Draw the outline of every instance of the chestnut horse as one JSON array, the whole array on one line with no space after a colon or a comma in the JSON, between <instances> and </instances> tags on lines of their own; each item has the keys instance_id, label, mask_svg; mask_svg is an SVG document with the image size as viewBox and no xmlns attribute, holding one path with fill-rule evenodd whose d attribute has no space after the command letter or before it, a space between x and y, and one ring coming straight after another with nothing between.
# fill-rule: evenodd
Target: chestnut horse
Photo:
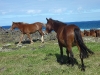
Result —
<instances>
[{"instance_id":1,"label":"chestnut horse","mask_svg":"<svg viewBox=\"0 0 100 75\"><path fill-rule=\"evenodd\" d=\"M99 30L95 30L96 34L96 37L100 37L100 28Z\"/></svg>"},{"instance_id":2,"label":"chestnut horse","mask_svg":"<svg viewBox=\"0 0 100 75\"><path fill-rule=\"evenodd\" d=\"M54 20L50 18L48 19L46 18L47 21L46 26L46 32L49 33L53 30L57 33L57 37L60 49L61 59L62 64L63 62L63 47L67 48L66 49L66 52L68 56L68 61L70 65L71 63L73 67L74 63L74 56L72 50L72 46L75 44L78 48L80 51L80 57L82 65L82 66L81 70L84 71L85 71L85 66L84 65L83 58L84 58L88 57L88 53L93 54L93 52L87 48L83 41L81 34L81 32L79 28L80 27L75 26L77 25L71 24L73 25L68 25L64 23L57 20ZM69 59L69 55L70 53L70 58L72 59Z\"/></svg>"},{"instance_id":3,"label":"chestnut horse","mask_svg":"<svg viewBox=\"0 0 100 75\"><path fill-rule=\"evenodd\" d=\"M96 33L94 29L90 29L90 36L95 37L96 37Z\"/></svg>"},{"instance_id":4,"label":"chestnut horse","mask_svg":"<svg viewBox=\"0 0 100 75\"><path fill-rule=\"evenodd\" d=\"M90 36L90 31L88 30L84 30L84 36Z\"/></svg>"},{"instance_id":5,"label":"chestnut horse","mask_svg":"<svg viewBox=\"0 0 100 75\"><path fill-rule=\"evenodd\" d=\"M43 34L42 29L43 23L37 22L31 24L20 22L14 22L13 21L12 26L10 29L12 30L16 28L20 29L21 33L22 32L19 43L17 44L20 44L23 38L24 34L28 34L27 35L31 42L31 45L33 43L32 38L31 39L30 34L34 33L34 32L38 31L42 37L41 36L41 41L44 42L43 35L44 37L44 32Z\"/></svg>"},{"instance_id":6,"label":"chestnut horse","mask_svg":"<svg viewBox=\"0 0 100 75\"><path fill-rule=\"evenodd\" d=\"M84 31L81 31L81 36L84 37Z\"/></svg>"}]
</instances>

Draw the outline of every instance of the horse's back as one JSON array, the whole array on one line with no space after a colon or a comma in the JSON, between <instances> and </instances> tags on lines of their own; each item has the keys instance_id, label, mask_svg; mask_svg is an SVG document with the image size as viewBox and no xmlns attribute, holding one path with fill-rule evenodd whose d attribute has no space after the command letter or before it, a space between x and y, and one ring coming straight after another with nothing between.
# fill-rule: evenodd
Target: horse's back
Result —
<instances>
[{"instance_id":1,"label":"horse's back","mask_svg":"<svg viewBox=\"0 0 100 75\"><path fill-rule=\"evenodd\" d=\"M24 34L28 33L32 33L36 32L39 28L39 25L37 30L37 26L34 24L23 23L19 25L23 27L20 29Z\"/></svg>"},{"instance_id":2,"label":"horse's back","mask_svg":"<svg viewBox=\"0 0 100 75\"><path fill-rule=\"evenodd\" d=\"M73 41L74 43L74 37L75 39L74 34L75 36L74 32L75 28L78 28L79 30L79 27L73 24L71 25L66 26L64 30L64 34L62 35L65 35L65 39L69 39L67 41L72 43Z\"/></svg>"},{"instance_id":3,"label":"horse's back","mask_svg":"<svg viewBox=\"0 0 100 75\"><path fill-rule=\"evenodd\" d=\"M79 29L79 27L73 24L69 25L64 28L64 33L68 35L72 35L70 36L74 35L74 29L77 28Z\"/></svg>"},{"instance_id":4,"label":"horse's back","mask_svg":"<svg viewBox=\"0 0 100 75\"><path fill-rule=\"evenodd\" d=\"M59 32L61 33L58 33L57 37L58 35L58 40L61 45L65 47L66 45L66 43L72 45L74 42L74 29L79 27L75 26L77 25L71 24L73 25L70 25L62 27L60 31ZM62 30L62 28L63 28L63 29Z\"/></svg>"},{"instance_id":5,"label":"horse's back","mask_svg":"<svg viewBox=\"0 0 100 75\"><path fill-rule=\"evenodd\" d=\"M36 30L34 29L38 30L41 29L43 24L40 22L36 22L34 23L28 24L24 24L27 29L28 27L31 31L31 29L34 30L32 29Z\"/></svg>"},{"instance_id":6,"label":"horse's back","mask_svg":"<svg viewBox=\"0 0 100 75\"><path fill-rule=\"evenodd\" d=\"M36 25L43 26L43 23L39 22L36 22L32 24Z\"/></svg>"}]
</instances>

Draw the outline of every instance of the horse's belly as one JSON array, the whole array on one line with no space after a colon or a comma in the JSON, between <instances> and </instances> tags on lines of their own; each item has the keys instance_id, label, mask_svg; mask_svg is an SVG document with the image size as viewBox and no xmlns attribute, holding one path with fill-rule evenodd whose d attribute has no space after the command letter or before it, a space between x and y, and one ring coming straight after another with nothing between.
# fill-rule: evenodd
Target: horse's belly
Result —
<instances>
[{"instance_id":1,"label":"horse's belly","mask_svg":"<svg viewBox=\"0 0 100 75\"><path fill-rule=\"evenodd\" d=\"M61 45L64 47L66 47L66 44L64 40L60 40L58 41L60 44ZM71 47L76 46L76 42L73 42L72 45L73 46Z\"/></svg>"}]
</instances>

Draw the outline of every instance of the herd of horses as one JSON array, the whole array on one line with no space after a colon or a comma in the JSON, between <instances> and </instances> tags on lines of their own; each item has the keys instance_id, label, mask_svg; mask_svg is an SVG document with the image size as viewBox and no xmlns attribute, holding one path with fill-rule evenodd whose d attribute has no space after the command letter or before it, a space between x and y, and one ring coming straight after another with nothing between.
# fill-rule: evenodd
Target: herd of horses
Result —
<instances>
[{"instance_id":1,"label":"herd of horses","mask_svg":"<svg viewBox=\"0 0 100 75\"><path fill-rule=\"evenodd\" d=\"M66 53L68 57L68 63L72 65L73 67L74 63L74 56L72 50L72 48L75 44L78 48L80 53L81 65L81 70L84 71L85 71L85 67L84 64L83 59L88 57L90 53L91 54L94 54L94 52L93 52L89 49L87 47L84 43L83 39L82 38L83 34L85 35L87 36L88 34L86 34L89 32L89 35L91 35L92 30L91 30L87 32L85 29L84 33L82 32L81 31L79 27L73 24L69 25L66 24L60 21L56 20L54 20L51 18L47 19L49 18L46 18L47 22L48 23L44 24L40 22L36 22L31 24L20 22L13 22L11 27L10 29L12 30L16 28L19 28L21 32L21 35L20 40L18 44L20 44L25 33L27 35L31 42L32 44L33 42L31 36L30 38L30 34L31 34L37 31L40 33L41 37L41 41L44 42L44 37L43 39L44 34L49 33L53 30L56 32L57 37L60 50L61 60L60 60L62 64L64 62L63 57L63 47L67 48L66 49ZM46 29L45 32L46 33L43 33L42 28L44 25ZM96 31L92 31L94 32L95 32L95 36L100 35L96 33L98 32Z\"/></svg>"},{"instance_id":2,"label":"herd of horses","mask_svg":"<svg viewBox=\"0 0 100 75\"><path fill-rule=\"evenodd\" d=\"M82 37L86 36L99 37L100 37L100 29L89 29L91 30L87 30L81 31L81 33Z\"/></svg>"}]
</instances>

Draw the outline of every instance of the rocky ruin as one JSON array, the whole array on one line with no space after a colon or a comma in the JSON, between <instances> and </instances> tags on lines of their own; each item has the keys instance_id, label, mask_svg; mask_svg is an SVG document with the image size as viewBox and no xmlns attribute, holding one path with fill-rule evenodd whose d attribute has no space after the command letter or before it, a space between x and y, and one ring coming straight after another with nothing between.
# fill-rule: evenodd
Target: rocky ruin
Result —
<instances>
[{"instance_id":1,"label":"rocky ruin","mask_svg":"<svg viewBox=\"0 0 100 75\"><path fill-rule=\"evenodd\" d=\"M19 42L20 37L21 33L19 30L15 30L11 31L12 30L3 29L1 26L0 29L0 43L5 43L16 42L14 43ZM51 34L45 35L44 36L44 40L47 41L52 40L56 40L57 38L56 37L56 33L54 32L49 33ZM83 37L83 40L86 42L100 42L100 37ZM31 34L31 36L34 42L35 41L42 39L41 38L40 34L38 32L34 32L36 33ZM29 39L26 34L23 39L23 41L29 41Z\"/></svg>"}]
</instances>

